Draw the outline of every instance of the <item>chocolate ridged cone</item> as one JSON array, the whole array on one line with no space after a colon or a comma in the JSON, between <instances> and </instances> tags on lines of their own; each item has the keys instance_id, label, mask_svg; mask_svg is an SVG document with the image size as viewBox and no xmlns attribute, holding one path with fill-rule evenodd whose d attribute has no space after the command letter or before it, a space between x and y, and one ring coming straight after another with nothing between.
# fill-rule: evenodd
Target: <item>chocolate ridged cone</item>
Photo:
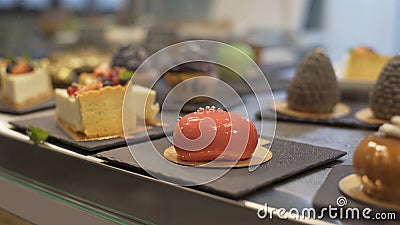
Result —
<instances>
[{"instance_id":1,"label":"chocolate ridged cone","mask_svg":"<svg viewBox=\"0 0 400 225\"><path fill-rule=\"evenodd\" d=\"M297 69L295 76L292 80L287 90L287 94L288 106L290 109L303 112L324 114L332 113L335 106L339 101L340 97L337 80L335 74L335 73L329 58L325 55L321 49L315 49L307 54L300 63Z\"/></svg>"},{"instance_id":2,"label":"chocolate ridged cone","mask_svg":"<svg viewBox=\"0 0 400 225\"><path fill-rule=\"evenodd\" d=\"M379 119L388 120L395 115L400 115L400 55L397 55L389 60L382 70L376 83L370 96L369 103L375 117Z\"/></svg>"}]
</instances>

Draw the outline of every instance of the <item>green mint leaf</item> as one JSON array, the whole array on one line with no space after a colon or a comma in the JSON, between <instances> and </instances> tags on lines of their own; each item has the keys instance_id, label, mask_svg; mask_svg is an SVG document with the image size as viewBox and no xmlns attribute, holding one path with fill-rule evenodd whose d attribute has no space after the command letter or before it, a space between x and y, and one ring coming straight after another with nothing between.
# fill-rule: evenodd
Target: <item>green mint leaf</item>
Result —
<instances>
[{"instance_id":1,"label":"green mint leaf","mask_svg":"<svg viewBox=\"0 0 400 225\"><path fill-rule=\"evenodd\" d=\"M133 76L133 72L127 71L121 71L119 74L120 79L128 79L132 77Z\"/></svg>"},{"instance_id":2,"label":"green mint leaf","mask_svg":"<svg viewBox=\"0 0 400 225\"><path fill-rule=\"evenodd\" d=\"M32 142L37 145L42 144L46 141L50 134L50 133L46 131L36 127L30 126L29 125L29 129L26 132L26 133L29 137Z\"/></svg>"},{"instance_id":3,"label":"green mint leaf","mask_svg":"<svg viewBox=\"0 0 400 225\"><path fill-rule=\"evenodd\" d=\"M31 63L32 60L30 54L28 52L24 52L21 57L29 63Z\"/></svg>"},{"instance_id":4,"label":"green mint leaf","mask_svg":"<svg viewBox=\"0 0 400 225\"><path fill-rule=\"evenodd\" d=\"M9 55L5 57L5 60L9 61L9 63L14 64L12 63L16 63L16 61L15 57L11 56L13 55Z\"/></svg>"}]
</instances>

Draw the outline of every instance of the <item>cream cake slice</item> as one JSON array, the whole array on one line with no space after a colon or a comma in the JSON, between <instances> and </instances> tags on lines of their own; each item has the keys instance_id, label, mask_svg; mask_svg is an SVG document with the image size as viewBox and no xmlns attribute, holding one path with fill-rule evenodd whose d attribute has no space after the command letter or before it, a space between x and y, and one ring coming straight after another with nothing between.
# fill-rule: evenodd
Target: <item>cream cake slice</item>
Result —
<instances>
[{"instance_id":1,"label":"cream cake slice","mask_svg":"<svg viewBox=\"0 0 400 225\"><path fill-rule=\"evenodd\" d=\"M156 91L153 90L136 84L131 86L131 91L133 95L131 99L136 106L136 111L138 120L145 120L145 122L150 123L154 122L155 118L158 113L160 109L160 107L158 103L156 103Z\"/></svg>"},{"instance_id":2,"label":"cream cake slice","mask_svg":"<svg viewBox=\"0 0 400 225\"><path fill-rule=\"evenodd\" d=\"M103 87L98 90L90 90L80 93L75 96L71 96L68 94L66 89L55 89L56 103L56 118L76 132L80 132L90 138L103 137L123 134L122 113L122 107L125 90L125 87L119 85L117 86L109 86ZM135 128L136 122L136 112L132 116L131 126Z\"/></svg>"},{"instance_id":3,"label":"cream cake slice","mask_svg":"<svg viewBox=\"0 0 400 225\"><path fill-rule=\"evenodd\" d=\"M37 67L24 68L27 70L21 70L16 73L9 71L5 65L1 69L1 89L2 99L13 107L17 109L23 108L41 102L45 101L51 98L53 92L52 89L51 79L47 72L47 69L44 67ZM19 66L18 63L15 67Z\"/></svg>"},{"instance_id":4,"label":"cream cake slice","mask_svg":"<svg viewBox=\"0 0 400 225\"><path fill-rule=\"evenodd\" d=\"M120 85L116 86L111 86L103 87L98 90L90 90L74 95L70 96L66 89L55 89L56 109L56 115L57 119L74 131L82 133L91 138L109 136L123 133L122 109L126 87ZM137 120L143 119L147 122L153 122L159 110L159 104L155 103L156 93L155 91L139 85L133 85L128 93L132 95L124 104L128 104L127 112L133 112L130 124L125 124L125 129L134 129L137 124Z\"/></svg>"},{"instance_id":5,"label":"cream cake slice","mask_svg":"<svg viewBox=\"0 0 400 225\"><path fill-rule=\"evenodd\" d=\"M375 51L369 48L362 46L358 46L360 47L353 48L349 53L346 60L345 72L344 77L349 80L357 80L376 81L381 71L390 58L389 56L380 55Z\"/></svg>"},{"instance_id":6,"label":"cream cake slice","mask_svg":"<svg viewBox=\"0 0 400 225\"><path fill-rule=\"evenodd\" d=\"M56 117L62 124L68 127L75 132L79 132L90 138L105 137L109 136L122 135L124 129L129 131L134 130L138 127L137 122L138 118L146 120L146 122L153 122L159 110L159 105L155 102L156 96L156 92L150 89L137 85L129 85L129 78L126 78L126 71L120 68L112 68L106 64L102 64L95 68L93 73L83 74L79 77L80 84L74 84L66 89L55 89L56 107ZM129 113L128 117L122 115L125 108L125 113ZM125 94L129 97L124 101ZM127 121L122 120L128 118Z\"/></svg>"}]
</instances>

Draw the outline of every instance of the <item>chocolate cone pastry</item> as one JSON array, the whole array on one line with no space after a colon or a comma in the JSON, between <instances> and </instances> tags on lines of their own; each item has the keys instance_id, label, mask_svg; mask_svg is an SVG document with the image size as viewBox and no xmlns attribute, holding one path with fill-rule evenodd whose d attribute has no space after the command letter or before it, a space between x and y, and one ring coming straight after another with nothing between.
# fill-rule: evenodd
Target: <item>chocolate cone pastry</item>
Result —
<instances>
[{"instance_id":1,"label":"chocolate cone pastry","mask_svg":"<svg viewBox=\"0 0 400 225\"><path fill-rule=\"evenodd\" d=\"M315 49L307 54L303 59L297 69L296 73L287 90L288 100L288 107L293 110L304 112L323 114L332 113L335 106L340 99L338 85L334 71L329 58L325 55L321 49Z\"/></svg>"},{"instance_id":2,"label":"chocolate cone pastry","mask_svg":"<svg viewBox=\"0 0 400 225\"><path fill-rule=\"evenodd\" d=\"M131 71L135 71L140 65L148 56L148 53L146 49L142 47L133 45L127 45L120 48L118 53L114 55L112 62L112 66L124 67L129 70Z\"/></svg>"},{"instance_id":3,"label":"chocolate cone pastry","mask_svg":"<svg viewBox=\"0 0 400 225\"><path fill-rule=\"evenodd\" d=\"M369 105L373 112L375 117L380 119L389 120L392 116L400 114L400 55L397 55L389 60L382 70L378 79L371 94L369 101Z\"/></svg>"}]
</instances>

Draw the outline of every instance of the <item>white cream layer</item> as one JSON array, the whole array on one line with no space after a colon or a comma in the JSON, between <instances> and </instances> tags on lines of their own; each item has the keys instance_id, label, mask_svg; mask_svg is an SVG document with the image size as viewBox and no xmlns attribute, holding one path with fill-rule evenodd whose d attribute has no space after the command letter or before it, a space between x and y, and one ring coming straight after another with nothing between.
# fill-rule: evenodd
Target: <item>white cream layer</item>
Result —
<instances>
[{"instance_id":1,"label":"white cream layer","mask_svg":"<svg viewBox=\"0 0 400 225\"><path fill-rule=\"evenodd\" d=\"M68 123L74 130L78 131L82 131L83 129L82 119L80 111L80 107L77 98L73 97L70 97L67 92L66 89L56 89L55 91L56 109L57 117L64 122Z\"/></svg>"},{"instance_id":2,"label":"white cream layer","mask_svg":"<svg viewBox=\"0 0 400 225\"><path fill-rule=\"evenodd\" d=\"M391 136L395 137L400 138L400 116L393 116L391 119L391 123L386 123L380 126L379 131L384 133L390 136Z\"/></svg>"},{"instance_id":3,"label":"white cream layer","mask_svg":"<svg viewBox=\"0 0 400 225\"><path fill-rule=\"evenodd\" d=\"M128 98L130 100L128 101L133 101L136 106L137 119L141 120L145 119L148 122L152 122L155 118L160 109L160 108L159 104L155 102L156 100L156 91L150 89L139 85L133 85L131 91L132 97Z\"/></svg>"},{"instance_id":4,"label":"white cream layer","mask_svg":"<svg viewBox=\"0 0 400 225\"><path fill-rule=\"evenodd\" d=\"M139 121L144 119L148 122L152 122L155 118L160 108L158 103L155 103L156 95L155 91L139 85L133 85L131 89L128 89L127 94L131 96L127 99L132 102L124 108L129 112L136 112L137 117ZM76 97L70 97L67 93L66 89L56 89L55 91L56 109L57 117L64 122L68 123L74 130L79 131L83 131L83 126L79 102Z\"/></svg>"},{"instance_id":5,"label":"white cream layer","mask_svg":"<svg viewBox=\"0 0 400 225\"><path fill-rule=\"evenodd\" d=\"M4 68L2 72L2 93L12 102L16 104L21 104L40 95L44 95L50 92L52 88L50 78L47 73L45 69L36 68L33 72L22 74L17 75L13 74L7 74Z\"/></svg>"}]
</instances>

